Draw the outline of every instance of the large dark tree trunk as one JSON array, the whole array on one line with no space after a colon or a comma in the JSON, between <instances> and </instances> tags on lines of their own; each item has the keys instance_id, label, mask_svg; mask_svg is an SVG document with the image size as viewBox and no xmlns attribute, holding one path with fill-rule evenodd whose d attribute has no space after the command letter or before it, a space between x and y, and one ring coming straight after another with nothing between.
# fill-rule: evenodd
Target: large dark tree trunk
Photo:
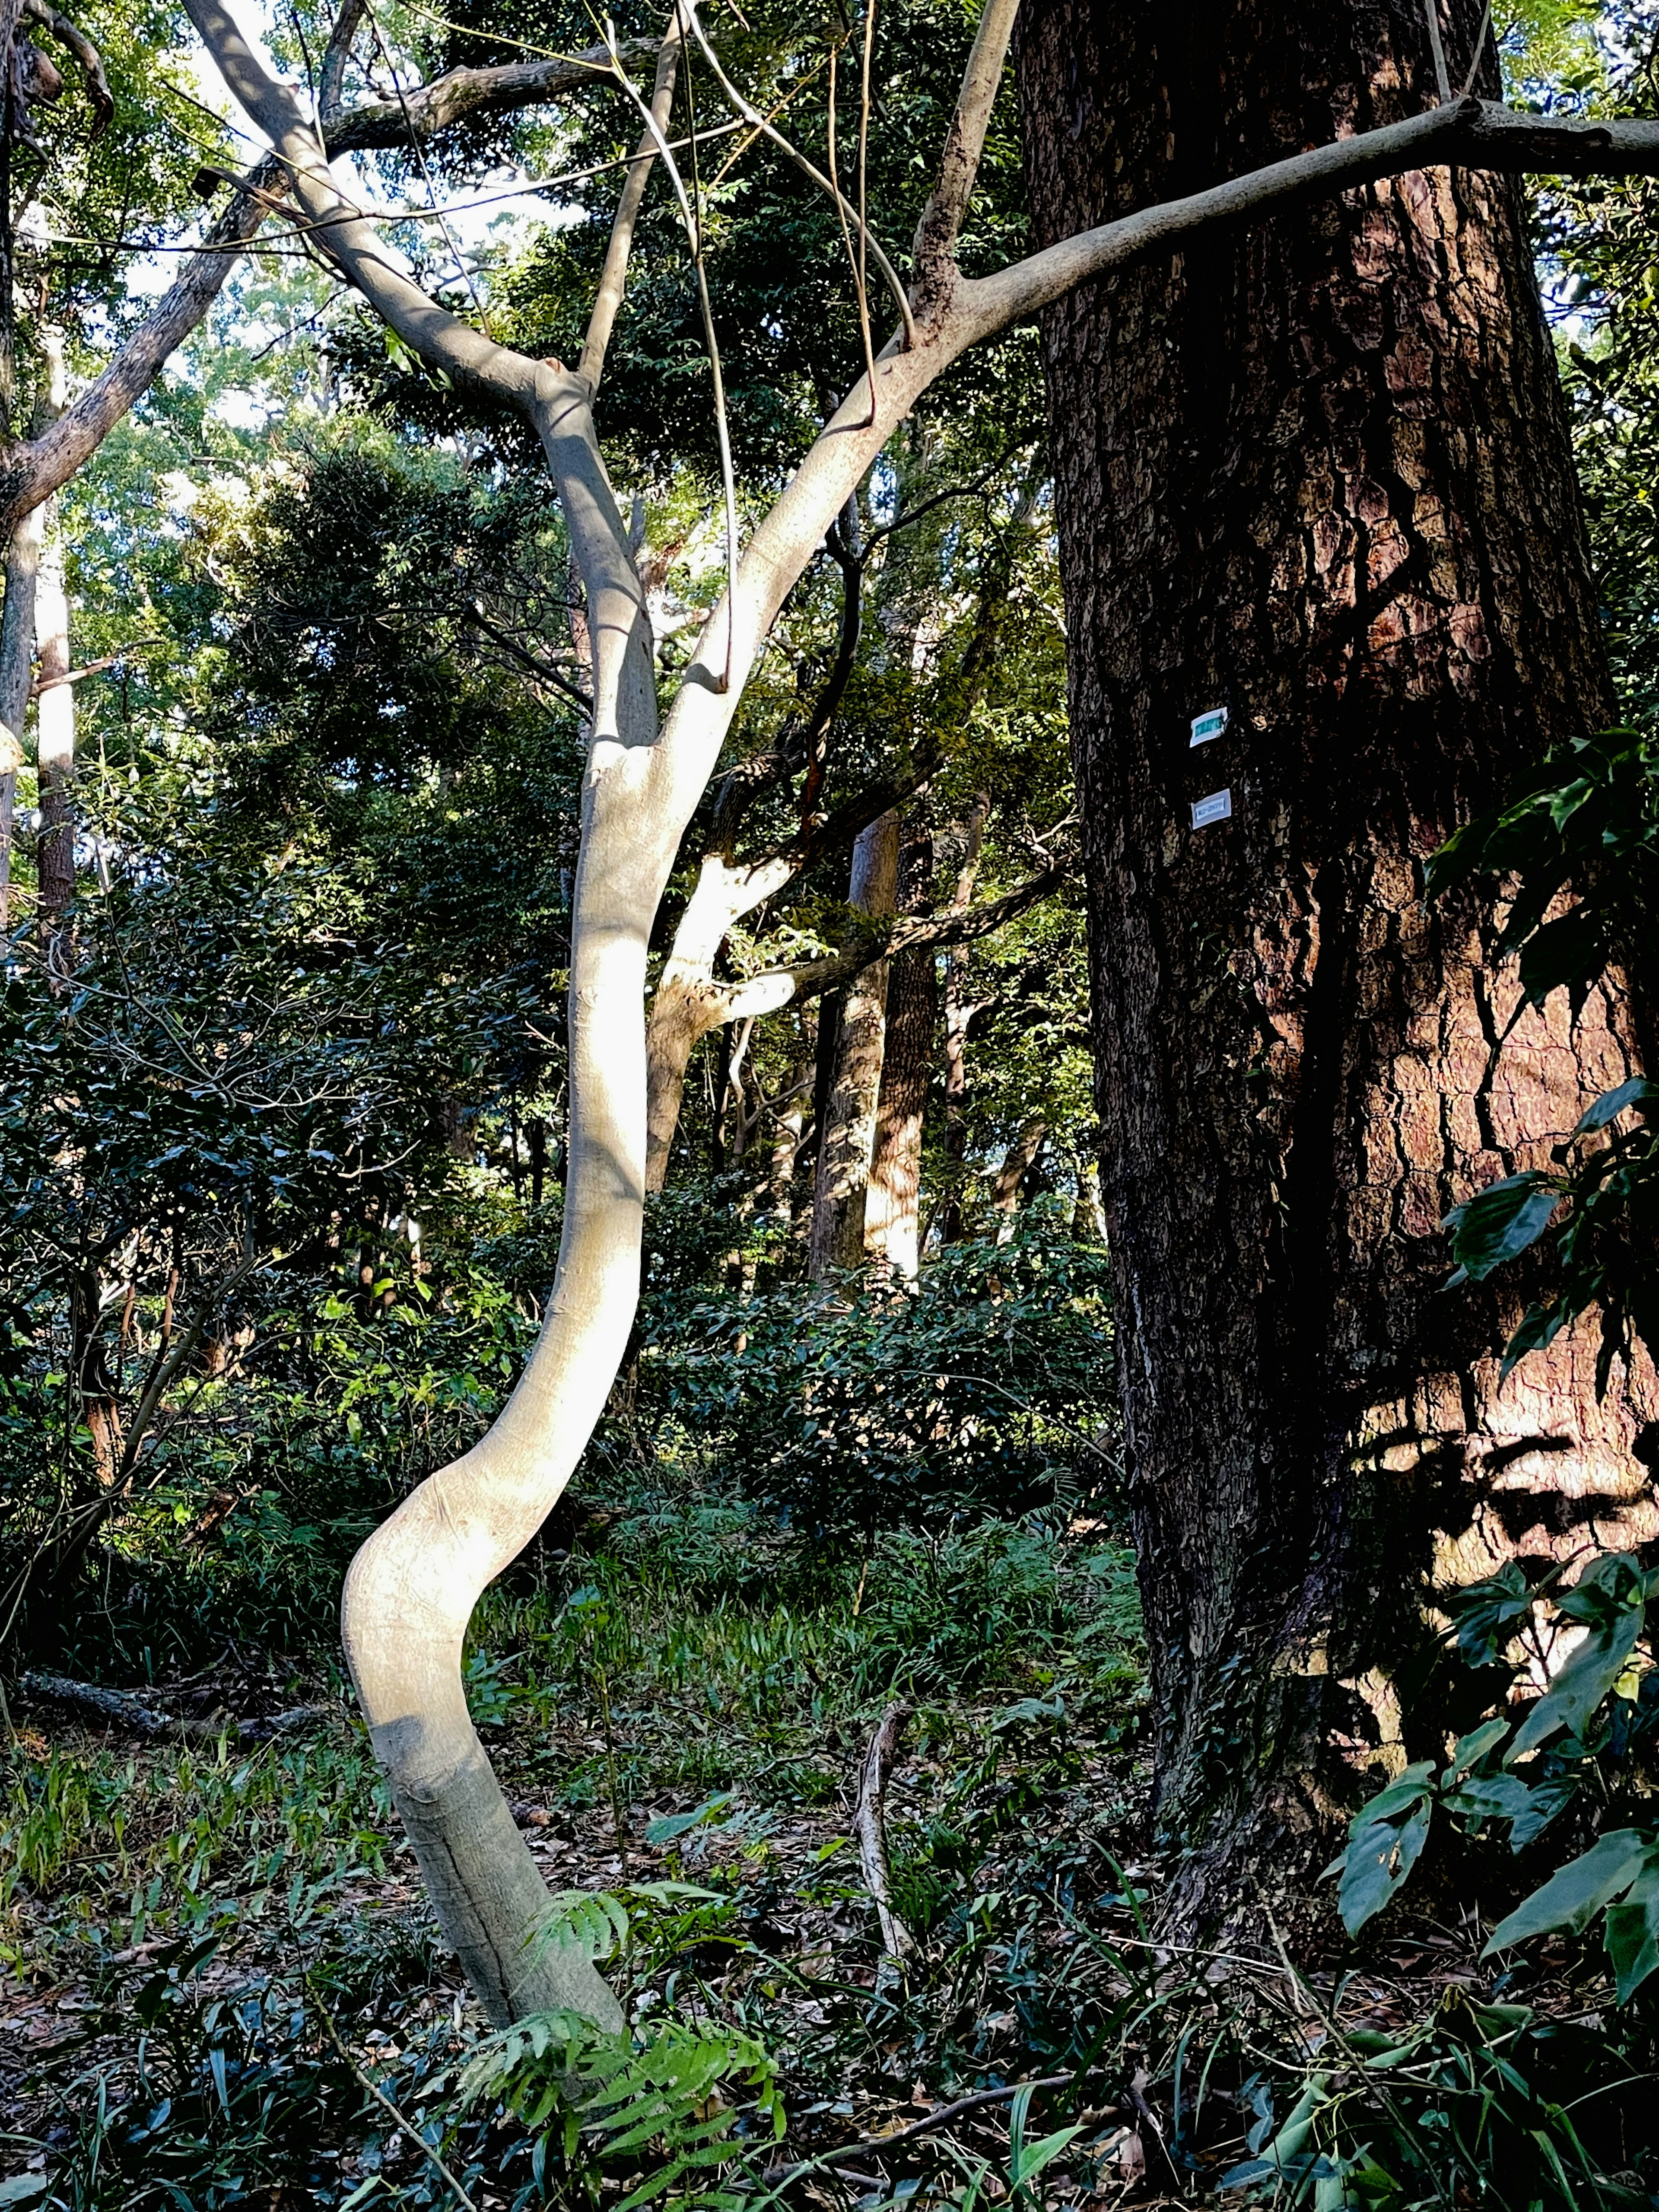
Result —
<instances>
[{"instance_id":1,"label":"large dark tree trunk","mask_svg":"<svg viewBox=\"0 0 1659 2212\"><path fill-rule=\"evenodd\" d=\"M1598 1407L1588 1325L1498 1388L1496 1353L1518 1312L1515 1291L1447 1294L1443 1214L1474 1188L1547 1156L1547 1139L1634 1064L1628 1010L1614 985L1570 1021L1563 994L1492 1058L1516 992L1477 902L1437 911L1421 898L1422 860L1551 741L1607 720L1612 708L1576 488L1518 191L1504 179L1438 170L1314 205L1108 281L1049 309L1043 325L1071 652L1071 702L1090 894L1095 1038L1123 1392L1159 1733L1158 1802L1164 1832L1192 1845L1174 1910L1190 1923L1251 1907L1264 1877L1295 1891L1316 1862L1355 1746L1397 1759L1403 1685L1427 1653L1425 1595L1511 1553L1549 1554L1651 1535L1652 1374L1623 1375ZM1435 82L1419 0L1030 0L1019 66L1034 224L1042 240L1431 103ZM1451 0L1448 47L1455 82L1468 70L1480 0ZM1193 802L1226 790L1231 815L1195 828ZM1222 705L1225 734L1194 747L1192 719ZM1444 1714L1416 1706L1430 1739Z\"/></svg>"}]
</instances>

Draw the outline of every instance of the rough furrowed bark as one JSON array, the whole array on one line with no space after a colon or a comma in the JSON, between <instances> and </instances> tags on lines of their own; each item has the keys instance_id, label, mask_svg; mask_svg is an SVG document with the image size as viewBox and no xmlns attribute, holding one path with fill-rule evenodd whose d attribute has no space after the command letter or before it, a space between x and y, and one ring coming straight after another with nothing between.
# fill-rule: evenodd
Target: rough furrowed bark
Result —
<instances>
[{"instance_id":1,"label":"rough furrowed bark","mask_svg":"<svg viewBox=\"0 0 1659 2212\"><path fill-rule=\"evenodd\" d=\"M1491 173L1437 168L1208 240L1072 296L1045 318L1076 763L1085 839L1097 1080L1121 1371L1159 1730L1160 1822L1194 1847L1176 1893L1176 1926L1254 1912L1258 1884L1303 1917L1346 1778L1339 1739L1393 1763L1436 1747L1435 1698L1401 1731L1396 1680L1432 1656L1425 1598L1519 1552L1554 1557L1659 1534L1648 1468L1659 1403L1645 1364L1595 1401L1592 1323L1498 1381L1516 1292L1447 1293L1443 1215L1474 1188L1547 1156L1588 1099L1632 1072L1631 1024L1617 978L1571 1020L1562 993L1492 1056L1518 988L1477 904L1425 905L1421 862L1544 747L1611 716L1577 496L1517 191ZM1400 109L1431 95L1420 12L1240 0L1158 23L1130 5L1034 0L1021 66L1034 219L1047 234L1171 193L1225 195L1224 173L1344 129L1385 136ZM1461 78L1481 9L1457 0L1448 45ZM1192 718L1223 705L1224 735L1194 747ZM1231 815L1195 827L1193 803L1222 790Z\"/></svg>"}]
</instances>

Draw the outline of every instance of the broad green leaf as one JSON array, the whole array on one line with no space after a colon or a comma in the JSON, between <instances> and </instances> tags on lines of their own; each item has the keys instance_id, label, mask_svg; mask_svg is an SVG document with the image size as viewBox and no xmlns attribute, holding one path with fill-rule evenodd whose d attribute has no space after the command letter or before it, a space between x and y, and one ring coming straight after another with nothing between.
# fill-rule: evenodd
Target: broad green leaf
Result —
<instances>
[{"instance_id":1,"label":"broad green leaf","mask_svg":"<svg viewBox=\"0 0 1659 2212\"><path fill-rule=\"evenodd\" d=\"M717 1817L732 1803L732 1794L726 1792L716 1795L690 1813L667 1816L651 1821L644 1830L644 1839L649 1844L659 1846Z\"/></svg>"},{"instance_id":2,"label":"broad green leaf","mask_svg":"<svg viewBox=\"0 0 1659 2212\"><path fill-rule=\"evenodd\" d=\"M1024 2147L1017 2172L1011 2166L1010 2181L1016 2187L1029 2182L1066 2148L1082 2131L1080 2124L1072 2124L1057 2130L1032 2145Z\"/></svg>"},{"instance_id":3,"label":"broad green leaf","mask_svg":"<svg viewBox=\"0 0 1659 2212\"><path fill-rule=\"evenodd\" d=\"M1514 1623L1530 1616L1535 1596L1518 1564L1510 1560L1494 1577L1447 1595L1443 1602L1454 1620L1460 1652L1469 1665L1492 1664L1509 1638L1507 1632Z\"/></svg>"},{"instance_id":4,"label":"broad green leaf","mask_svg":"<svg viewBox=\"0 0 1659 2212\"><path fill-rule=\"evenodd\" d=\"M1632 1078L1598 1098L1579 1120L1572 1133L1575 1137L1601 1131L1629 1106L1639 1103L1646 1107L1659 1103L1659 1086L1644 1078Z\"/></svg>"},{"instance_id":5,"label":"broad green leaf","mask_svg":"<svg viewBox=\"0 0 1659 2212\"><path fill-rule=\"evenodd\" d=\"M1451 1211L1441 1224L1451 1232L1453 1256L1459 1268L1471 1279L1480 1280L1528 1248L1545 1231L1560 1199L1559 1189L1537 1171L1529 1171L1498 1181Z\"/></svg>"},{"instance_id":6,"label":"broad green leaf","mask_svg":"<svg viewBox=\"0 0 1659 2212\"><path fill-rule=\"evenodd\" d=\"M1355 1935L1389 1903L1407 1878L1419 1855L1430 1827L1433 1803L1425 1789L1415 1809L1402 1821L1387 1820L1367 1825L1354 1835L1343 1858L1338 1899L1339 1911L1349 1934Z\"/></svg>"},{"instance_id":7,"label":"broad green leaf","mask_svg":"<svg viewBox=\"0 0 1659 2212\"><path fill-rule=\"evenodd\" d=\"M1598 1911L1631 1886L1650 1847L1646 1836L1629 1828L1602 1836L1590 1850L1562 1868L1500 1923L1482 1951L1483 1959L1536 1935L1557 1931L1582 1932Z\"/></svg>"},{"instance_id":8,"label":"broad green leaf","mask_svg":"<svg viewBox=\"0 0 1659 2212\"><path fill-rule=\"evenodd\" d=\"M1501 1719L1492 1719L1459 1741L1447 1771L1448 1778L1468 1775L1507 1733L1508 1723Z\"/></svg>"},{"instance_id":9,"label":"broad green leaf","mask_svg":"<svg viewBox=\"0 0 1659 2212\"><path fill-rule=\"evenodd\" d=\"M1510 1765L1563 1729L1582 1738L1596 1710L1618 1680L1643 1629L1645 1615L1645 1581L1638 1563L1629 1554L1619 1553L1596 1559L1574 1588L1557 1601L1560 1613L1569 1620L1585 1624L1586 1632L1523 1721L1505 1761Z\"/></svg>"},{"instance_id":10,"label":"broad green leaf","mask_svg":"<svg viewBox=\"0 0 1659 2212\"><path fill-rule=\"evenodd\" d=\"M1659 1967L1659 1849L1651 1850L1624 1902L1608 1905L1604 1920L1604 1942L1615 1974L1618 2000L1626 2002L1641 1984Z\"/></svg>"}]
</instances>

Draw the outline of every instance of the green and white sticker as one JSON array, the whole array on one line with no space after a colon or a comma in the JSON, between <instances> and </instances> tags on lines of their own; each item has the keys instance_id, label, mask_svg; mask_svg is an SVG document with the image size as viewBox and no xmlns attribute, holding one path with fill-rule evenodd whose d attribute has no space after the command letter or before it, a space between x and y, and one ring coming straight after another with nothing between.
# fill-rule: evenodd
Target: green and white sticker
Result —
<instances>
[{"instance_id":1,"label":"green and white sticker","mask_svg":"<svg viewBox=\"0 0 1659 2212\"><path fill-rule=\"evenodd\" d=\"M1192 803L1192 828L1200 829L1231 818L1232 814L1231 793L1229 787Z\"/></svg>"},{"instance_id":2,"label":"green and white sticker","mask_svg":"<svg viewBox=\"0 0 1659 2212\"><path fill-rule=\"evenodd\" d=\"M1219 738L1225 733L1228 724L1228 709L1224 705L1203 711L1191 720L1190 747L1194 748Z\"/></svg>"}]
</instances>

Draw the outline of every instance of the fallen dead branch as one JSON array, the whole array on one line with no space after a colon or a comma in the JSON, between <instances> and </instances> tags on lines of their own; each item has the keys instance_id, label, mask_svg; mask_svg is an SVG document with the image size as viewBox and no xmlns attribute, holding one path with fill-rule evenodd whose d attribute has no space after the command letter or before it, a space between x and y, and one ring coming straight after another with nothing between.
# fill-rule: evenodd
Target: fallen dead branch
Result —
<instances>
[{"instance_id":1,"label":"fallen dead branch","mask_svg":"<svg viewBox=\"0 0 1659 2212\"><path fill-rule=\"evenodd\" d=\"M181 1735L191 1741L206 1741L233 1734L244 1742L263 1741L326 1717L331 1708L314 1705L298 1706L273 1715L240 1719L185 1718L168 1714L148 1704L137 1693L115 1690L53 1674L31 1671L21 1675L19 1686L30 1695L74 1706L149 1736Z\"/></svg>"},{"instance_id":2,"label":"fallen dead branch","mask_svg":"<svg viewBox=\"0 0 1659 2212\"><path fill-rule=\"evenodd\" d=\"M1014 2082L976 2092L936 2109L920 2120L885 2136L866 2136L837 2150L819 2154L790 2167L770 2169L763 2178L767 2184L780 2187L811 2172L841 2166L845 2161L868 2155L884 2154L941 2130L970 2112L1011 2100L1025 2089L1036 2092L1073 2087L1082 2076L1064 2072L1028 2082ZM1121 2107L1103 2108L1096 2117L1101 2120L1124 2117Z\"/></svg>"},{"instance_id":3,"label":"fallen dead branch","mask_svg":"<svg viewBox=\"0 0 1659 2212\"><path fill-rule=\"evenodd\" d=\"M855 1824L865 1884L877 1907L884 1952L891 1959L901 1960L915 1955L915 1941L894 1911L891 1901L890 1875L884 1827L884 1802L888 1778L904 1727L914 1710L906 1701L890 1703L872 1738L861 1771Z\"/></svg>"}]
</instances>

